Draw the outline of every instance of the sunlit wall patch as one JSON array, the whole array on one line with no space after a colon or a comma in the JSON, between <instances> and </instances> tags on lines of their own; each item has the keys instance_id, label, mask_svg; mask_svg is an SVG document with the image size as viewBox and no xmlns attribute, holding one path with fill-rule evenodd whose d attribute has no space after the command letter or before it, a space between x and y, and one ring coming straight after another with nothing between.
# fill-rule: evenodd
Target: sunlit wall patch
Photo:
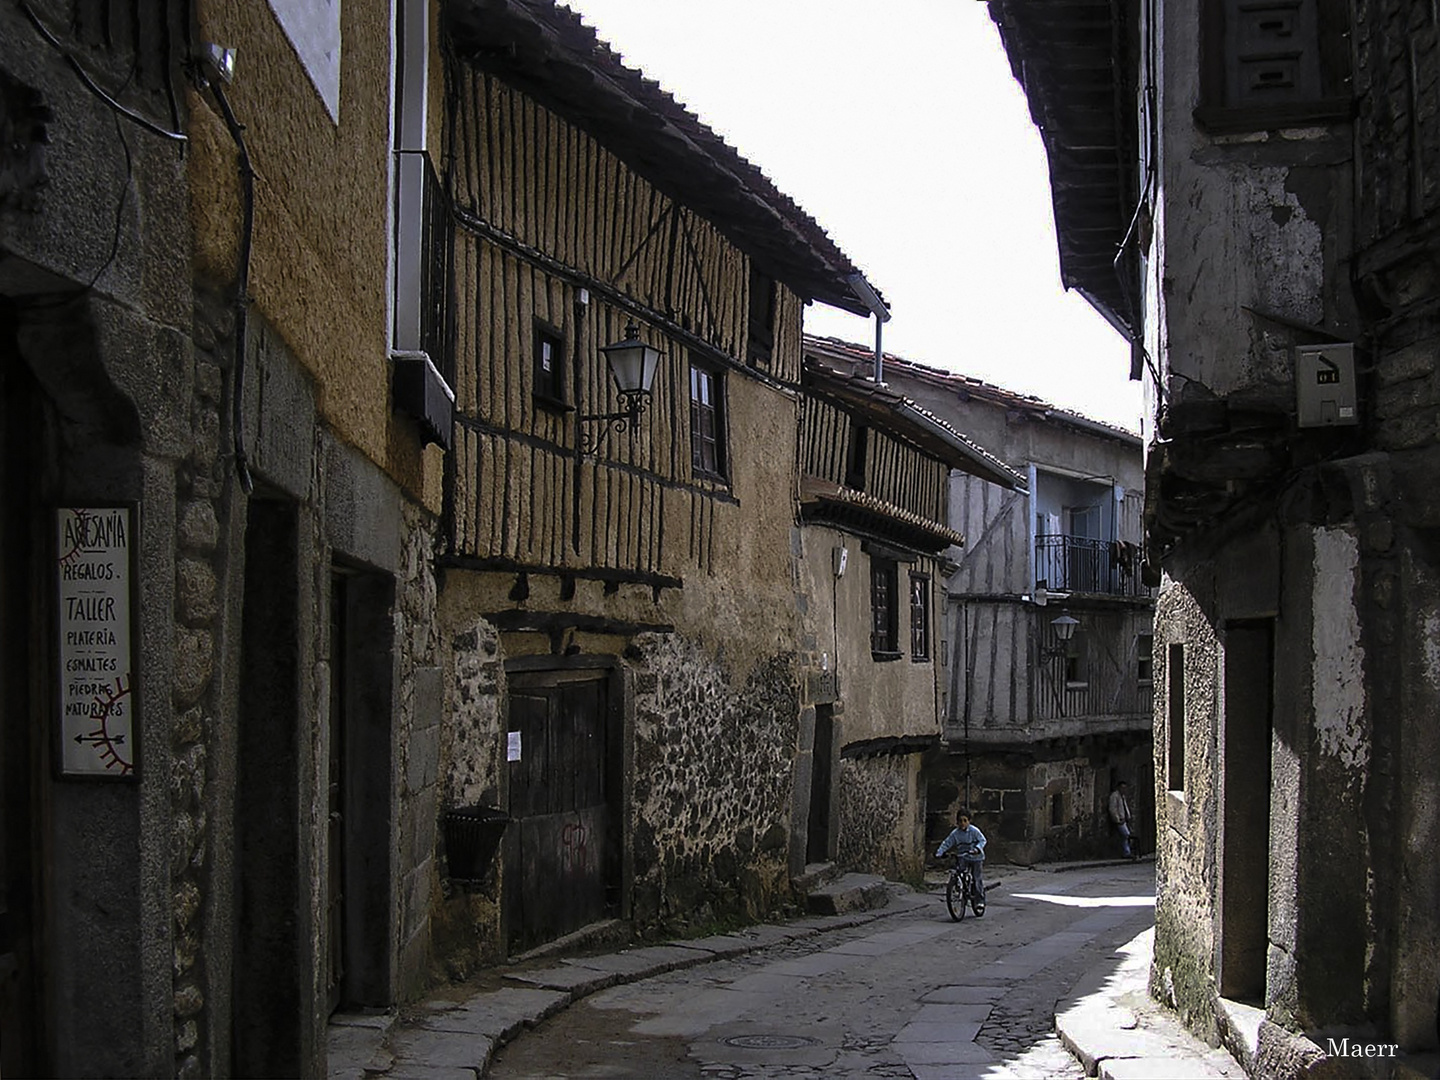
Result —
<instances>
[{"instance_id":1,"label":"sunlit wall patch","mask_svg":"<svg viewBox=\"0 0 1440 1080\"><path fill-rule=\"evenodd\" d=\"M342 0L269 0L269 6L298 56L308 76L324 103L333 122L339 122L341 43L340 8Z\"/></svg>"},{"instance_id":2,"label":"sunlit wall patch","mask_svg":"<svg viewBox=\"0 0 1440 1080\"><path fill-rule=\"evenodd\" d=\"M1314 660L1311 699L1321 751L1338 759L1358 778L1369 764L1370 740L1365 711L1364 659L1356 597L1359 571L1359 545L1353 531L1340 528L1322 528L1315 531L1312 637Z\"/></svg>"}]
</instances>

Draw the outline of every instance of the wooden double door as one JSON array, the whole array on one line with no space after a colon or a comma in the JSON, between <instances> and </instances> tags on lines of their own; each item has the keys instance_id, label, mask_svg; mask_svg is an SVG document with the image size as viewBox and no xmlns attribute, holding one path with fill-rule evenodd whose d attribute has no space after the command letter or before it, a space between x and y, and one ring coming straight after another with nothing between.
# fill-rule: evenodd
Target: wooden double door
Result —
<instances>
[{"instance_id":1,"label":"wooden double door","mask_svg":"<svg viewBox=\"0 0 1440 1080\"><path fill-rule=\"evenodd\" d=\"M505 839L504 909L509 951L514 955L619 912L621 767L619 710L614 677L607 667L511 672L509 676L509 714L507 728L508 812L512 820Z\"/></svg>"}]
</instances>

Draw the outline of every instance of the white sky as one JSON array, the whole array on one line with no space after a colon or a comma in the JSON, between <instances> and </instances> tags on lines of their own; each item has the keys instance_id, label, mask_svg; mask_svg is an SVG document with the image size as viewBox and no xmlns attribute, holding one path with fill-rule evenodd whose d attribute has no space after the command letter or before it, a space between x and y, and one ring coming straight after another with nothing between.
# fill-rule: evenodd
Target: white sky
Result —
<instances>
[{"instance_id":1,"label":"white sky","mask_svg":"<svg viewBox=\"0 0 1440 1080\"><path fill-rule=\"evenodd\" d=\"M657 80L815 218L890 302L894 316L884 330L885 351L1045 398L1056 405L1139 431L1140 384L1130 382L1128 345L1079 295L1061 290L1045 154L984 3L979 0L563 0L632 65ZM807 309L806 330L873 346L874 323L818 304Z\"/></svg>"}]
</instances>

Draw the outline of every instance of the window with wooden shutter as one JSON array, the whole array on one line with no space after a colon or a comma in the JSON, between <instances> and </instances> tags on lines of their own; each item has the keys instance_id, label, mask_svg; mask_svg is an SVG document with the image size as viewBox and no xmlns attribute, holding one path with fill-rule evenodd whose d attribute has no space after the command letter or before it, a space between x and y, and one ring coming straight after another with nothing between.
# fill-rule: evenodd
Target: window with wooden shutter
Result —
<instances>
[{"instance_id":1,"label":"window with wooden shutter","mask_svg":"<svg viewBox=\"0 0 1440 1080\"><path fill-rule=\"evenodd\" d=\"M723 427L723 382L718 372L692 364L690 370L690 402L692 469L696 474L724 479L726 463Z\"/></svg>"}]
</instances>

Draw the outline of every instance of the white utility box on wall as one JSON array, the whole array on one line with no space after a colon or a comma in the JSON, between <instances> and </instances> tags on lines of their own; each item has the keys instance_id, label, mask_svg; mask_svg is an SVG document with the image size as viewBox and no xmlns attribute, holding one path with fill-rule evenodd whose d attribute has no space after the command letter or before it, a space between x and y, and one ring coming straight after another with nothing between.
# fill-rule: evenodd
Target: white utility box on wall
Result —
<instances>
[{"instance_id":1,"label":"white utility box on wall","mask_svg":"<svg viewBox=\"0 0 1440 1080\"><path fill-rule=\"evenodd\" d=\"M1358 424L1355 376L1354 344L1297 345L1295 371L1299 428Z\"/></svg>"}]
</instances>

